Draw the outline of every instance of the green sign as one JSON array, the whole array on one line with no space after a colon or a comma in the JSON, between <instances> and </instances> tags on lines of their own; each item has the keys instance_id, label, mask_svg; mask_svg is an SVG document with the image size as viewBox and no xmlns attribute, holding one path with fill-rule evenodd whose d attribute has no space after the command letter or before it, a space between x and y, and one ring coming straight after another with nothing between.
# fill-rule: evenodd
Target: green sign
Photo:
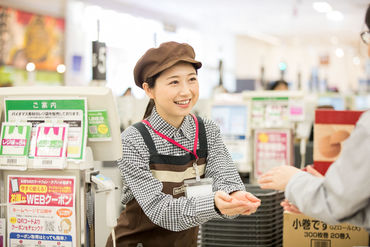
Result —
<instances>
[{"instance_id":1,"label":"green sign","mask_svg":"<svg viewBox=\"0 0 370 247\"><path fill-rule=\"evenodd\" d=\"M108 115L106 110L90 110L92 111L88 111L88 137L89 141L110 141L111 139L111 135L109 126Z\"/></svg>"},{"instance_id":2,"label":"green sign","mask_svg":"<svg viewBox=\"0 0 370 247\"><path fill-rule=\"evenodd\" d=\"M87 118L87 103L86 99L81 97L55 98L50 97L48 98L34 98L30 97L24 98L16 97L18 98L5 98L5 119L9 122L25 122L32 123L32 130L31 139L35 138L37 125L41 123L64 123L69 125L67 151L67 159L76 160L81 160L83 159L86 146ZM31 144L29 158L34 158L35 146L31 140Z\"/></svg>"},{"instance_id":3,"label":"green sign","mask_svg":"<svg viewBox=\"0 0 370 247\"><path fill-rule=\"evenodd\" d=\"M290 98L286 97L253 97L252 100L255 101L277 101L281 100L286 101Z\"/></svg>"}]
</instances>

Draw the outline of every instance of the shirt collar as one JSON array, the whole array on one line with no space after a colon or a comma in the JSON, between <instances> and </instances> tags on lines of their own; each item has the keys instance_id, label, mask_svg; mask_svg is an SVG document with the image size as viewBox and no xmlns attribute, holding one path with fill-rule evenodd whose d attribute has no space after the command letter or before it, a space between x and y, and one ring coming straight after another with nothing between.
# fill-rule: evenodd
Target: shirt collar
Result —
<instances>
[{"instance_id":1,"label":"shirt collar","mask_svg":"<svg viewBox=\"0 0 370 247\"><path fill-rule=\"evenodd\" d=\"M148 120L154 129L169 137L175 136L173 135L177 132L178 132L182 133L187 139L192 140L194 139L195 131L195 124L191 115L187 115L178 129L173 126L165 121L158 113L156 110L155 106L154 106L151 114L148 118Z\"/></svg>"},{"instance_id":2,"label":"shirt collar","mask_svg":"<svg viewBox=\"0 0 370 247\"><path fill-rule=\"evenodd\" d=\"M184 119L179 129L181 130L186 138L190 140L194 140L195 132L195 124L193 119L191 115L187 115Z\"/></svg>"}]
</instances>

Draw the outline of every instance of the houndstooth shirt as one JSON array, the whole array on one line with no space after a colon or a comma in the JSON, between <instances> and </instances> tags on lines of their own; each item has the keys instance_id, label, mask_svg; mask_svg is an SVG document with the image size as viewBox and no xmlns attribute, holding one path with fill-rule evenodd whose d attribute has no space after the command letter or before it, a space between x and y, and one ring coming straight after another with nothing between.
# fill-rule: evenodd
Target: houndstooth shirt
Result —
<instances>
[{"instance_id":1,"label":"houndstooth shirt","mask_svg":"<svg viewBox=\"0 0 370 247\"><path fill-rule=\"evenodd\" d=\"M149 168L149 150L138 130L134 127L130 126L121 135L123 147L123 157L118 160L118 166L123 180L122 203L126 204L130 201L135 198L145 213L153 223L172 231L181 231L196 226L200 225L213 218L221 218L222 216L216 212L214 204L214 192L210 195L190 198L182 197L176 199L169 195L162 192L162 183L153 176ZM213 177L213 191L225 191L227 193L240 190L246 190L244 186L228 151L221 138L219 127L211 120L204 119L208 147L207 163L205 177ZM154 106L151 116L147 119L151 124L153 128L181 144L189 150L193 150L195 134L195 124L193 118L189 115L185 117L181 125L178 129L169 124L159 116ZM186 154L186 151L159 137L151 128L147 127L159 154L178 156Z\"/></svg>"}]
</instances>

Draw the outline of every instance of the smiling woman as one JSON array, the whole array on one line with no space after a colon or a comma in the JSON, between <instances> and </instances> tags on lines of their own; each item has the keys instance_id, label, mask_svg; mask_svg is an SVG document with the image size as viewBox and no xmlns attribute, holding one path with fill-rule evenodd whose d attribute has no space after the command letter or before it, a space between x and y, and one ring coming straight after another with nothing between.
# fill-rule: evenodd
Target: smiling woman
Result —
<instances>
[{"instance_id":1,"label":"smiling woman","mask_svg":"<svg viewBox=\"0 0 370 247\"><path fill-rule=\"evenodd\" d=\"M181 44L174 42L168 42L163 44L157 49L152 48L147 51L136 64L134 71L134 77L136 85L144 89L146 93L150 98L150 100L143 118L148 117L151 113L154 103L154 91L161 92L161 96L165 91L166 95L168 90L172 89L171 92L174 93L176 88L182 90L183 85L192 85L191 93L196 93L196 99L194 96L192 106L194 106L199 96L199 87L197 79L197 71L202 65L201 63L195 60L195 53L192 47L187 44ZM176 68L170 68L179 66L184 64L178 73ZM155 87L157 79L159 79L159 86ZM197 86L195 91L194 87L195 83ZM182 94L185 92L179 92ZM184 97L180 95L179 97Z\"/></svg>"},{"instance_id":2,"label":"smiling woman","mask_svg":"<svg viewBox=\"0 0 370 247\"><path fill-rule=\"evenodd\" d=\"M127 206L119 218L115 229L117 246L197 246L198 226L211 219L242 214L247 215L254 213L260 205L260 200L246 191L228 151L222 141L219 128L214 122L189 114L199 97L199 87L197 71L203 65L195 59L195 52L190 45L167 41L156 48L149 49L138 61L134 70L135 82L151 99L143 120L126 129L122 134L123 157L117 162L123 179L123 190L122 203ZM112 237L109 236L106 246L112 246Z\"/></svg>"},{"instance_id":3,"label":"smiling woman","mask_svg":"<svg viewBox=\"0 0 370 247\"><path fill-rule=\"evenodd\" d=\"M160 74L156 81L155 86L152 86L147 83L143 83L143 88L149 97L154 100L157 112L161 116L169 123L175 127L178 128L182 122L184 117L189 114L191 110L198 100L199 94L199 87L196 70L190 63L181 62L174 65Z\"/></svg>"}]
</instances>

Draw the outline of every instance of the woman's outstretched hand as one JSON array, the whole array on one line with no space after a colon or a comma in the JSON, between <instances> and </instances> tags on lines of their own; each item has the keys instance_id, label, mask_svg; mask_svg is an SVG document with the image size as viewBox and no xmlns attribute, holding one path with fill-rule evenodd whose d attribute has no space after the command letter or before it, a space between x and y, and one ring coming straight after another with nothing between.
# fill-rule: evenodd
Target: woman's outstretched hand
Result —
<instances>
[{"instance_id":1,"label":"woman's outstretched hand","mask_svg":"<svg viewBox=\"0 0 370 247\"><path fill-rule=\"evenodd\" d=\"M237 191L230 194L230 195L222 191L217 191L215 195L215 205L219 210L222 214L231 216L236 215L249 215L255 212L260 205L260 200L256 197L251 194L251 193L243 191Z\"/></svg>"}]
</instances>

